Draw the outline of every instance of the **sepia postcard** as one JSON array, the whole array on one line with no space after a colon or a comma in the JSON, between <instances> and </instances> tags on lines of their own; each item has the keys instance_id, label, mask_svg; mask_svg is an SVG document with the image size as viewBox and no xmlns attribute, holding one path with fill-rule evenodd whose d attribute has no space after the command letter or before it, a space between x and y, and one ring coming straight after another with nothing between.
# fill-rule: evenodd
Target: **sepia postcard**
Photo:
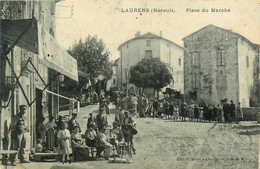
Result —
<instances>
[{"instance_id":1,"label":"sepia postcard","mask_svg":"<svg viewBox=\"0 0 260 169\"><path fill-rule=\"evenodd\" d=\"M59 169L63 168L80 169L210 169L259 169L260 93L260 0L254 0L0 0L0 7L0 44L0 156L1 160L0 168L43 169Z\"/></svg>"}]
</instances>

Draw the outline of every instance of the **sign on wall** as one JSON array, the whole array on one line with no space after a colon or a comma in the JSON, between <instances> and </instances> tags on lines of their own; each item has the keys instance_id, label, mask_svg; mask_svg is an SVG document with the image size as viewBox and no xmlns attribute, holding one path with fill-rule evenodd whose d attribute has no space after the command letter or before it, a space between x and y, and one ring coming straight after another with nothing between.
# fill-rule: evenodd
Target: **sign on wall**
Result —
<instances>
[{"instance_id":1,"label":"sign on wall","mask_svg":"<svg viewBox=\"0 0 260 169\"><path fill-rule=\"evenodd\" d=\"M60 47L57 41L52 37L50 33L48 33L38 22L38 37L39 57L40 57L42 62L49 68L54 69L54 70L63 74L74 80L78 81L78 79L77 60L67 53L64 49Z\"/></svg>"}]
</instances>

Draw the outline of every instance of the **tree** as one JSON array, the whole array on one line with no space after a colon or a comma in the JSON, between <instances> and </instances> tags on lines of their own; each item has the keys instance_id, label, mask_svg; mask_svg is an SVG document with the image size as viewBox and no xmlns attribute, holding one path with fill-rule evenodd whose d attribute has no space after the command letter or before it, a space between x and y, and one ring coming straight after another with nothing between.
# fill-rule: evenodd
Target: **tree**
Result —
<instances>
[{"instance_id":1,"label":"tree","mask_svg":"<svg viewBox=\"0 0 260 169\"><path fill-rule=\"evenodd\" d=\"M135 86L143 88L143 92L146 88L152 88L156 89L157 92L162 88L170 84L173 79L171 74L168 69L166 64L162 62L159 58L155 58L149 57L150 58L145 58L139 62L135 66L131 67L130 72L130 77L129 82L134 84Z\"/></svg>"},{"instance_id":2,"label":"tree","mask_svg":"<svg viewBox=\"0 0 260 169\"><path fill-rule=\"evenodd\" d=\"M83 42L82 39L81 39L72 46L73 47L68 50L68 53L74 57L76 60L77 58L78 69L85 73L89 74L91 82L93 84L95 77L96 79L99 75L103 75L105 79L104 81L105 81L111 78L112 74L112 64L109 60L110 51L105 47L107 46L103 43L102 39L98 39L97 36L93 36L93 37L89 35ZM85 84L79 84L82 86ZM85 81L80 81L80 83Z\"/></svg>"}]
</instances>

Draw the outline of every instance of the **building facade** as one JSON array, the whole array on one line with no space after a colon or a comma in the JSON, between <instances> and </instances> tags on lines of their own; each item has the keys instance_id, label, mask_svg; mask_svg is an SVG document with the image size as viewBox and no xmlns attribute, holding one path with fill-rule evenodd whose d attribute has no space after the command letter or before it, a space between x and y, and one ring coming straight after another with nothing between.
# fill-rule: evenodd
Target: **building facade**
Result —
<instances>
[{"instance_id":1,"label":"building facade","mask_svg":"<svg viewBox=\"0 0 260 169\"><path fill-rule=\"evenodd\" d=\"M169 40L162 37L162 32L160 32L160 36L150 33L148 33L141 35L140 32L137 32L134 38L127 41L122 44L117 48L120 53L120 57L118 61L117 74L118 88L122 90L123 92L127 93L131 92L133 93L140 94L140 89L136 88L134 85L129 83L130 73L130 68L135 65L145 57L158 57L162 62L166 63L174 79L174 83L171 83L168 87L175 89L183 93L183 48L175 43Z\"/></svg>"},{"instance_id":2,"label":"building facade","mask_svg":"<svg viewBox=\"0 0 260 169\"><path fill-rule=\"evenodd\" d=\"M212 104L218 104L222 100L226 98L229 100L233 100L236 105L239 101L243 107L249 107L250 98L251 98L253 94L252 89L254 89L256 73L255 64L257 61L259 67L259 46L251 42L243 36L233 32L230 30L223 29L213 25L209 25L183 38L184 44L184 90L185 98L194 100L199 102L201 101L205 101Z\"/></svg>"},{"instance_id":3,"label":"building facade","mask_svg":"<svg viewBox=\"0 0 260 169\"><path fill-rule=\"evenodd\" d=\"M59 84L64 79L64 75L76 80L78 79L77 68L77 61L63 49L59 45L56 41L55 10L57 0L44 1L38 0L26 0L22 1L2 1L1 4L1 56L1 84L0 82L1 104L0 135L5 141L1 142L1 149L8 149L8 144L10 141L10 133L8 133L10 123L13 116L19 112L19 105L27 105L27 110L26 114L27 120L27 127L28 131L26 134L27 139L26 150L29 154L31 148L35 146L37 140L40 136L38 129L38 125L43 119L43 123L47 122L50 116L58 117L59 108Z\"/></svg>"}]
</instances>

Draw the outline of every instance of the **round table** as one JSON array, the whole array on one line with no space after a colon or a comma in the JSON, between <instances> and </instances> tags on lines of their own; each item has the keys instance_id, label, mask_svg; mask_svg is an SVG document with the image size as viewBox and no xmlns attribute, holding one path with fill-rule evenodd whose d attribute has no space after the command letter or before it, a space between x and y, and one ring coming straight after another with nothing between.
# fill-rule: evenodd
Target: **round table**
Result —
<instances>
[{"instance_id":1,"label":"round table","mask_svg":"<svg viewBox=\"0 0 260 169\"><path fill-rule=\"evenodd\" d=\"M1 153L3 157L1 158L5 157L6 161L5 162L6 169L7 167L8 159L8 155L11 154L15 154L19 152L16 150L0 150L0 155ZM3 162L2 160L2 163L4 166Z\"/></svg>"}]
</instances>

